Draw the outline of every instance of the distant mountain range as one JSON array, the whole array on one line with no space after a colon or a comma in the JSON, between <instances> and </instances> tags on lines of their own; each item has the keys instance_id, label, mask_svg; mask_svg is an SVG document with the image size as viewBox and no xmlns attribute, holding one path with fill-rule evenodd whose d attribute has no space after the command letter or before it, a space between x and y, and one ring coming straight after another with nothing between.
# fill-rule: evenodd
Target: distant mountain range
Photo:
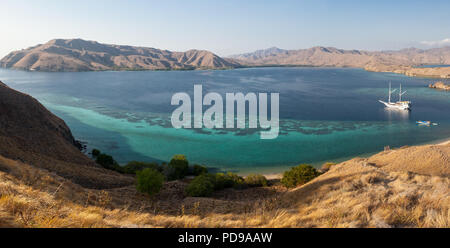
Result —
<instances>
[{"instance_id":1,"label":"distant mountain range","mask_svg":"<svg viewBox=\"0 0 450 248\"><path fill-rule=\"evenodd\" d=\"M243 67L266 66L318 66L341 67L353 67L364 68L370 71L381 71L401 73L413 76L424 76L450 78L450 68L432 69L419 69L414 67L425 64L450 64L450 47L437 48L425 50L415 48L411 48L394 51L379 51L345 50L332 47L315 47L307 49L293 50L286 50L275 47L263 50L222 58L209 51L201 50L190 50L186 52L174 52L152 48L102 44L94 41L88 41L80 39L55 39L44 44L13 52L0 60L0 67L39 71L90 71L113 70L182 70L205 69L227 69Z\"/></svg>"},{"instance_id":2,"label":"distant mountain range","mask_svg":"<svg viewBox=\"0 0 450 248\"><path fill-rule=\"evenodd\" d=\"M265 59L269 57L274 57L279 56L284 54L288 54L288 50L281 49L276 47L272 47L267 49L258 50L254 52L230 56L230 58L245 61L256 61Z\"/></svg>"},{"instance_id":3,"label":"distant mountain range","mask_svg":"<svg viewBox=\"0 0 450 248\"><path fill-rule=\"evenodd\" d=\"M198 50L190 50L186 52L174 52L152 48L117 45L102 44L94 41L88 41L80 39L55 39L44 44L13 52L0 60L0 67L40 71L87 71L110 70L180 70L203 69L220 69L233 68L241 66L231 60L222 58L208 51Z\"/></svg>"},{"instance_id":4,"label":"distant mountain range","mask_svg":"<svg viewBox=\"0 0 450 248\"><path fill-rule=\"evenodd\" d=\"M424 64L450 64L450 47L438 48L426 50L412 48L395 51L381 51L377 52L357 50L345 50L332 47L315 47L307 49L293 50L286 50L274 47L264 50L259 50L252 53L230 56L242 65L252 66L271 65L324 66L347 67L358 67L363 68L374 65L393 65L412 66Z\"/></svg>"}]
</instances>

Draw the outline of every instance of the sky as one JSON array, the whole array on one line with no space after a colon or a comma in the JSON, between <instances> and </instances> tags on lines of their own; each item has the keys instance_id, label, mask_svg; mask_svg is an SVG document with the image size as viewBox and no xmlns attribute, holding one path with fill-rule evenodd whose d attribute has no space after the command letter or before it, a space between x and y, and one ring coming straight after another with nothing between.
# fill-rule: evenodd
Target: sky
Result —
<instances>
[{"instance_id":1,"label":"sky","mask_svg":"<svg viewBox=\"0 0 450 248\"><path fill-rule=\"evenodd\" d=\"M159 1L145 0L130 0L126 1L110 0L28 0L0 0L0 58L12 51L44 43L55 38L79 38L112 44L144 46L175 51L185 51L191 49L203 49L211 51L221 56L243 53L275 46L284 49L301 49L316 46L330 46L346 49L381 50L393 50L410 47L428 48L450 45L450 0L434 1L398 0L394 1L306 0L279 0L275 1L257 0L229 0L225 1L201 0L180 1L170 0Z\"/></svg>"}]
</instances>

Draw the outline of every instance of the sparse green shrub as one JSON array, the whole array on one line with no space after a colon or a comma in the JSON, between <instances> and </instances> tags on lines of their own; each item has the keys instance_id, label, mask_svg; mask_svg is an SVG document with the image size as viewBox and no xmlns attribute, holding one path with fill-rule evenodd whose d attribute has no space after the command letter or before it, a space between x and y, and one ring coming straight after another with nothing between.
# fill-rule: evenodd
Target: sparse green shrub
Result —
<instances>
[{"instance_id":1,"label":"sparse green shrub","mask_svg":"<svg viewBox=\"0 0 450 248\"><path fill-rule=\"evenodd\" d=\"M161 189L163 185L164 181L164 176L158 171L154 169L147 168L141 171L137 171L136 183L136 187L139 192L146 193L150 195L151 196L158 193Z\"/></svg>"},{"instance_id":2,"label":"sparse green shrub","mask_svg":"<svg viewBox=\"0 0 450 248\"><path fill-rule=\"evenodd\" d=\"M219 173L215 174L215 189L217 190L221 190L227 188L242 188L246 185L244 183L244 179L236 174L231 172L229 172L225 174L223 173Z\"/></svg>"},{"instance_id":3,"label":"sparse green shrub","mask_svg":"<svg viewBox=\"0 0 450 248\"><path fill-rule=\"evenodd\" d=\"M96 161L97 163L105 167L112 165L117 162L113 159L113 157L112 156L105 154L102 153L97 156Z\"/></svg>"},{"instance_id":4,"label":"sparse green shrub","mask_svg":"<svg viewBox=\"0 0 450 248\"><path fill-rule=\"evenodd\" d=\"M172 170L167 170L171 172L166 175L168 180L175 180L182 179L186 176L188 175L189 169L189 163L185 156L183 155L175 155L170 162L168 166L169 167L174 169Z\"/></svg>"},{"instance_id":5,"label":"sparse green shrub","mask_svg":"<svg viewBox=\"0 0 450 248\"><path fill-rule=\"evenodd\" d=\"M158 171L161 172L162 172L163 168L156 163L152 163L135 161L132 161L127 164L127 165L123 167L123 171L128 174L135 174L139 171L141 171L147 168L153 169Z\"/></svg>"},{"instance_id":6,"label":"sparse green shrub","mask_svg":"<svg viewBox=\"0 0 450 248\"><path fill-rule=\"evenodd\" d=\"M212 175L214 178L214 186L215 190L221 190L227 188L227 186L230 187L232 187L232 184L231 186L227 185L230 183L226 180L226 177L224 173L217 173Z\"/></svg>"},{"instance_id":7,"label":"sparse green shrub","mask_svg":"<svg viewBox=\"0 0 450 248\"><path fill-rule=\"evenodd\" d=\"M171 164L176 165L174 164L188 166L189 164L187 159L185 155L177 154L179 155L174 155L169 164Z\"/></svg>"},{"instance_id":8,"label":"sparse green shrub","mask_svg":"<svg viewBox=\"0 0 450 248\"><path fill-rule=\"evenodd\" d=\"M268 182L265 176L257 174L249 174L245 179L245 184L249 186L250 187L264 187L268 185Z\"/></svg>"},{"instance_id":9,"label":"sparse green shrub","mask_svg":"<svg viewBox=\"0 0 450 248\"><path fill-rule=\"evenodd\" d=\"M212 175L208 174L203 174L199 176L198 176L193 180L190 182L186 190L186 192L189 196L194 197L205 197L209 196L213 193L215 188L214 185L214 178Z\"/></svg>"},{"instance_id":10,"label":"sparse green shrub","mask_svg":"<svg viewBox=\"0 0 450 248\"><path fill-rule=\"evenodd\" d=\"M101 151L97 149L93 149L91 153L93 157L94 158L98 157L101 153Z\"/></svg>"},{"instance_id":11,"label":"sparse green shrub","mask_svg":"<svg viewBox=\"0 0 450 248\"><path fill-rule=\"evenodd\" d=\"M107 154L101 153L96 157L96 163L100 165L104 168L109 170L113 170L119 172L119 173L123 173L124 172L122 167L115 161L113 157Z\"/></svg>"},{"instance_id":12,"label":"sparse green shrub","mask_svg":"<svg viewBox=\"0 0 450 248\"><path fill-rule=\"evenodd\" d=\"M107 154L101 153L101 151L97 149L93 149L91 153L93 158L94 158L96 163L100 165L104 168L110 170L116 171L120 173L124 173L124 169L115 161L113 157Z\"/></svg>"},{"instance_id":13,"label":"sparse green shrub","mask_svg":"<svg viewBox=\"0 0 450 248\"><path fill-rule=\"evenodd\" d=\"M228 182L227 184L236 189L240 189L245 188L245 183L244 178L243 178L236 174L231 172L229 172L225 175Z\"/></svg>"},{"instance_id":14,"label":"sparse green shrub","mask_svg":"<svg viewBox=\"0 0 450 248\"><path fill-rule=\"evenodd\" d=\"M313 167L309 165L303 164L296 167L294 167L290 170L285 172L281 181L281 182L285 187L292 188L299 186L308 182L321 174Z\"/></svg>"},{"instance_id":15,"label":"sparse green shrub","mask_svg":"<svg viewBox=\"0 0 450 248\"><path fill-rule=\"evenodd\" d=\"M198 165L194 165L192 168L192 175L197 176L204 174L207 174L208 173L208 169L206 167Z\"/></svg>"}]
</instances>

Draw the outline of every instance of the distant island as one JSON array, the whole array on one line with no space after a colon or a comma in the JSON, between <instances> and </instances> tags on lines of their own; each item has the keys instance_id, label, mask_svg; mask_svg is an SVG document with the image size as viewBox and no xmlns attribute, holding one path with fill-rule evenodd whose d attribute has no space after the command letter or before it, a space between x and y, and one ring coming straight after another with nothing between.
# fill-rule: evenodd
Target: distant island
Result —
<instances>
[{"instance_id":1,"label":"distant island","mask_svg":"<svg viewBox=\"0 0 450 248\"><path fill-rule=\"evenodd\" d=\"M411 48L394 51L379 51L345 50L332 47L315 47L307 49L293 50L286 50L274 47L249 53L231 56L227 58L223 58L211 52L203 50L190 50L186 52L175 52L153 48L103 44L93 41L88 41L80 39L55 39L44 44L17 51L12 52L0 60L0 67L34 71L61 72L95 71L114 70L183 70L208 69L229 69L247 67L274 66L306 66L329 67L348 67L363 68L368 71L401 73L410 76L441 78L450 78L450 67L438 66L439 65L450 65L450 47L436 48L426 50ZM423 67L423 65L438 65L433 67Z\"/></svg>"},{"instance_id":2,"label":"distant island","mask_svg":"<svg viewBox=\"0 0 450 248\"><path fill-rule=\"evenodd\" d=\"M102 44L95 41L88 41L80 39L57 39L49 41L45 44L39 45L22 50L12 52L5 57L0 62L0 67L36 71L59 72L97 71L114 70L182 70L205 69L227 69L241 66L229 59L224 59L208 51L198 50L190 50L186 52L174 52L152 48L116 45Z\"/></svg>"},{"instance_id":3,"label":"distant island","mask_svg":"<svg viewBox=\"0 0 450 248\"><path fill-rule=\"evenodd\" d=\"M307 66L330 67L350 67L363 68L368 71L381 72L388 72L404 74L410 76L441 78L450 78L450 67L439 67L439 65L450 65L450 47L436 48L425 50L415 48L411 48L394 51L373 51L351 50L345 50L332 47L319 47L321 46L307 49L293 50L285 50L274 47L264 50L260 50L250 53L231 56L230 58L234 59L242 65L249 66ZM437 65L431 68L421 67L424 65Z\"/></svg>"}]
</instances>

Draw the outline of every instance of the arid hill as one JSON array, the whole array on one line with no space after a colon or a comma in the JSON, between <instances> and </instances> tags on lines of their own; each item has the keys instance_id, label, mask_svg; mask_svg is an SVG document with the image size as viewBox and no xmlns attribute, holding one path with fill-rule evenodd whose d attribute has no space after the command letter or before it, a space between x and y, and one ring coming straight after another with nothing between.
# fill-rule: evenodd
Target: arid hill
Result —
<instances>
[{"instance_id":1,"label":"arid hill","mask_svg":"<svg viewBox=\"0 0 450 248\"><path fill-rule=\"evenodd\" d=\"M131 179L103 169L86 156L80 152L79 145L72 136L70 129L66 126L65 122L50 112L35 99L28 95L15 91L4 84L0 82L0 155L15 160L30 164L34 166L48 170L86 187L98 188L113 187L132 183Z\"/></svg>"},{"instance_id":2,"label":"arid hill","mask_svg":"<svg viewBox=\"0 0 450 248\"><path fill-rule=\"evenodd\" d=\"M80 39L72 39L68 40L60 39L55 39L44 44L13 52L0 60L0 67L28 70L43 71L86 71L109 70L171 70L210 69L221 69L238 67L240 65L228 59L224 59L210 52L201 50L190 50L186 52L174 52L152 48L117 45L102 44L94 41L88 41Z\"/></svg>"},{"instance_id":3,"label":"arid hill","mask_svg":"<svg viewBox=\"0 0 450 248\"><path fill-rule=\"evenodd\" d=\"M208 51L200 50L190 50L186 52L175 52L153 48L103 44L93 41L88 41L80 39L55 39L44 44L17 51L12 52L0 60L0 67L26 70L58 72L71 71L128 70L181 70L204 69L227 69L248 66L316 66L347 67L355 67L364 68L369 71L402 73L411 76L443 78L450 78L449 67L427 68L415 68L419 65L428 64L450 64L450 47L438 48L426 50L412 48L395 51L377 51L345 50L332 47L315 47L307 49L293 50L285 50L274 47L249 53L222 58Z\"/></svg>"},{"instance_id":4,"label":"arid hill","mask_svg":"<svg viewBox=\"0 0 450 248\"><path fill-rule=\"evenodd\" d=\"M398 50L400 51L377 51L345 50L332 47L314 47L309 49L293 50L285 50L277 48L272 48L265 50L259 50L253 53L230 56L242 65L251 66L268 66L272 65L281 66L319 66L342 67L355 67L364 68L369 71L384 72L391 72L405 74L409 76L434 77L443 78L450 78L450 72L448 67L428 68L416 68L416 66L427 64L433 64L437 65L450 64L450 47L436 48L425 50L413 48Z\"/></svg>"},{"instance_id":5,"label":"arid hill","mask_svg":"<svg viewBox=\"0 0 450 248\"><path fill-rule=\"evenodd\" d=\"M404 49L397 51L381 51L377 52L357 50L347 50L330 47L312 47L314 48L295 50L285 50L277 48L270 48L266 50L259 50L253 53L230 56L234 59L245 65L297 65L320 66L353 67L359 67L363 68L372 64L397 65L412 66L426 64L450 64L450 47L437 48L426 50L418 49L414 48Z\"/></svg>"}]
</instances>

